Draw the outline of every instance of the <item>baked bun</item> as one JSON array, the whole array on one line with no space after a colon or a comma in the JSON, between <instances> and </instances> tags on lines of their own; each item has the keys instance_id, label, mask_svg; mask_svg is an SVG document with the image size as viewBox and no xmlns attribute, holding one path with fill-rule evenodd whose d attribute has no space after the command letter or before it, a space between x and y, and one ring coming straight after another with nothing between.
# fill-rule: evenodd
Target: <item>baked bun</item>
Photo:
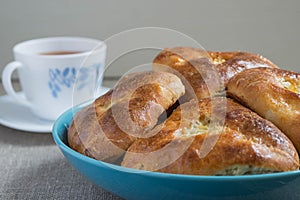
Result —
<instances>
[{"instance_id":1,"label":"baked bun","mask_svg":"<svg viewBox=\"0 0 300 200\"><path fill-rule=\"evenodd\" d=\"M216 66L223 80L225 85L226 85L229 79L235 75L247 69L262 67L269 68L278 68L276 65L266 58L260 55L246 52L242 52L236 51L234 52L208 52L212 60L212 61Z\"/></svg>"},{"instance_id":2,"label":"baked bun","mask_svg":"<svg viewBox=\"0 0 300 200\"><path fill-rule=\"evenodd\" d=\"M77 113L74 117L68 132L68 142L71 148L81 153L93 158L109 162L115 162L127 149L137 137L145 137L148 131L152 129L157 123L159 116L167 109L176 102L178 98L184 94L184 87L179 78L172 74L164 72L140 72L130 74L123 77L118 83L115 88L104 95L95 100L95 102Z\"/></svg>"},{"instance_id":3,"label":"baked bun","mask_svg":"<svg viewBox=\"0 0 300 200\"><path fill-rule=\"evenodd\" d=\"M181 174L206 175L232 175L255 174L295 170L299 169L299 160L297 152L289 139L274 125L250 110L231 100L222 97L218 97L213 99L201 99L196 107L189 102L182 105L175 110L156 135L149 138L141 138L136 140L129 148L122 162L122 166L144 170ZM222 109L224 105L224 101L227 105L224 126L221 124L214 127L214 131L208 132L212 114L213 103L215 110ZM194 116L192 120L188 117L186 119L182 118L182 108L184 107L185 116ZM205 148L209 150L206 155L200 153ZM198 118L195 118L195 111L199 112ZM221 114L217 111L216 119Z\"/></svg>"},{"instance_id":4,"label":"baked bun","mask_svg":"<svg viewBox=\"0 0 300 200\"><path fill-rule=\"evenodd\" d=\"M300 73L297 73L285 70L265 68L259 68L255 69L251 69L243 71L232 78L227 85L228 89L228 94L250 108L258 114L272 122L286 134L294 144L299 153L300 151Z\"/></svg>"},{"instance_id":5,"label":"baked bun","mask_svg":"<svg viewBox=\"0 0 300 200\"><path fill-rule=\"evenodd\" d=\"M259 55L245 52L211 52L189 47L177 47L173 48L167 48L165 49L157 55L153 62L153 68L157 71L165 71L173 73L179 76L184 84L187 90L183 101L187 101L194 98L195 95L198 99L215 96L219 95L224 89L229 79L236 74L246 69L260 67L264 67L277 68L277 66L267 59Z\"/></svg>"},{"instance_id":6,"label":"baked bun","mask_svg":"<svg viewBox=\"0 0 300 200\"><path fill-rule=\"evenodd\" d=\"M186 89L186 93L182 98L181 102L186 102L192 99L199 99L209 97L214 95L218 92L224 90L224 85L220 76L214 65L211 60L209 54L205 51L199 49L187 47L176 47L174 48L167 48L158 54L153 61L153 69L156 71L165 71L176 74L179 78L180 77Z\"/></svg>"}]
</instances>

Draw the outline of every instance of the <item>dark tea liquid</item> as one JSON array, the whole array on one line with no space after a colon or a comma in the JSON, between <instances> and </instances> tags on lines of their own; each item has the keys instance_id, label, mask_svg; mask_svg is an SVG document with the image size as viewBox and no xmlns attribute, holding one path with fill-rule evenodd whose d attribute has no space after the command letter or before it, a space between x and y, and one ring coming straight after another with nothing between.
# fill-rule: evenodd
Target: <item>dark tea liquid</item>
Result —
<instances>
[{"instance_id":1,"label":"dark tea liquid","mask_svg":"<svg viewBox=\"0 0 300 200\"><path fill-rule=\"evenodd\" d=\"M51 51L53 52L48 52L38 53L41 55L63 55L74 54L83 53L80 51Z\"/></svg>"}]
</instances>

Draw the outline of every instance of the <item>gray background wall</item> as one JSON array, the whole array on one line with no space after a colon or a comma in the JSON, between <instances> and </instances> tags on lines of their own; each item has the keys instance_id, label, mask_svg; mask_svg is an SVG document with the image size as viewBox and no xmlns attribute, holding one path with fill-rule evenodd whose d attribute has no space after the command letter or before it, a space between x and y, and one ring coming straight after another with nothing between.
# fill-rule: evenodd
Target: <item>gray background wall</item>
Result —
<instances>
[{"instance_id":1,"label":"gray background wall","mask_svg":"<svg viewBox=\"0 0 300 200\"><path fill-rule=\"evenodd\" d=\"M171 1L153 0L149 1L135 0L118 1L114 0L107 1L85 0L28 0L24 1L14 0L0 0L0 73L6 64L13 59L12 50L13 45L21 41L39 37L70 35L91 37L104 40L112 35L128 29L147 26L155 26L169 28L185 33L199 42L205 49L223 51L240 50L253 52L262 54L283 68L288 68L299 72L300 66L299 62L300 54L300 1L294 0L223 0L189 1L175 0ZM151 59L153 52L144 57L139 54L129 55L120 62L116 62L113 68L105 74L108 76L113 76L140 62L144 62L143 59Z\"/></svg>"}]
</instances>

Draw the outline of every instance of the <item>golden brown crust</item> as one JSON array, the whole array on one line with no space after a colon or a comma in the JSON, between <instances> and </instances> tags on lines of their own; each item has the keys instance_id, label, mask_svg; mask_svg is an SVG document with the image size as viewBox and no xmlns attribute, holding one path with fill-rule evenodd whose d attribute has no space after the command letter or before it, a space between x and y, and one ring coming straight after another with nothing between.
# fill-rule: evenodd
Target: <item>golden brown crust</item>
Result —
<instances>
[{"instance_id":1,"label":"golden brown crust","mask_svg":"<svg viewBox=\"0 0 300 200\"><path fill-rule=\"evenodd\" d=\"M176 74L182 81L186 88L186 92L181 102L186 102L192 99L198 98L199 99L208 97L214 94L218 90L222 90L223 85L222 81L212 63L208 54L204 51L199 49L186 47L177 47L173 48L167 48L165 49L157 55L153 62L153 69L156 71L165 71Z\"/></svg>"},{"instance_id":2,"label":"golden brown crust","mask_svg":"<svg viewBox=\"0 0 300 200\"><path fill-rule=\"evenodd\" d=\"M295 170L299 168L299 160L298 155L294 147L290 141L279 129L269 122L248 109L229 99L225 101L227 105L225 124L221 132L209 135L207 131L200 130L193 132L194 127L199 128L199 122L193 121L189 124L181 125L185 121L181 117L181 108L177 108L168 119L158 134L152 137L145 139L138 139L131 145L122 162L122 166L153 171L184 174L207 175L238 175L245 174L274 172ZM209 98L200 100L197 108L189 106L191 102L181 105L181 107L187 105L190 113L198 109L199 113L199 121L205 121L211 116L212 108L212 102ZM201 156L201 147L214 137L218 137L213 147L206 156ZM223 106L224 98L216 98L214 101L215 106Z\"/></svg>"},{"instance_id":3,"label":"golden brown crust","mask_svg":"<svg viewBox=\"0 0 300 200\"><path fill-rule=\"evenodd\" d=\"M236 74L246 69L258 67L264 67L277 68L277 66L267 59L259 55L245 52L213 52L187 47L177 47L173 48L167 48L165 49L157 55L153 62L153 68L157 71L167 71L178 75L182 80L187 90L185 95L183 98L183 102L189 101L191 99L195 99L194 95L199 99L217 95L222 91L223 91L229 79Z\"/></svg>"},{"instance_id":4,"label":"golden brown crust","mask_svg":"<svg viewBox=\"0 0 300 200\"><path fill-rule=\"evenodd\" d=\"M221 60L221 63L215 65L220 73L222 78L223 78L225 84L225 86L230 78L244 70L248 69L261 67L272 68L278 68L276 65L266 58L260 55L256 54L251 54L253 53L234 51L236 52L208 52L208 53L213 61L216 60Z\"/></svg>"},{"instance_id":5,"label":"golden brown crust","mask_svg":"<svg viewBox=\"0 0 300 200\"><path fill-rule=\"evenodd\" d=\"M93 103L75 115L68 132L68 141L71 148L81 153L97 159L106 161L113 162L124 153L131 143L135 140L137 136L142 137L155 126L160 115L169 107L175 103L178 98L184 94L184 87L179 78L174 75L169 73L147 72L129 74L122 78L115 88L99 98Z\"/></svg>"},{"instance_id":6,"label":"golden brown crust","mask_svg":"<svg viewBox=\"0 0 300 200\"><path fill-rule=\"evenodd\" d=\"M256 69L252 69L246 70L231 79L228 84L228 94L253 110L263 117L269 120L279 127L292 141L299 152L300 152L300 93L300 74L286 70L265 68L258 68Z\"/></svg>"}]
</instances>

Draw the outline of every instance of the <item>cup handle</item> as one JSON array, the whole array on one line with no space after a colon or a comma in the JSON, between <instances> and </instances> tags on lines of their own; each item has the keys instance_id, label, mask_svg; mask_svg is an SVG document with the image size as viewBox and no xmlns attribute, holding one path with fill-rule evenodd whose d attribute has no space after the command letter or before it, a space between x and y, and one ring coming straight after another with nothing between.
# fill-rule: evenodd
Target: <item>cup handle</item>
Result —
<instances>
[{"instance_id":1,"label":"cup handle","mask_svg":"<svg viewBox=\"0 0 300 200\"><path fill-rule=\"evenodd\" d=\"M23 67L22 63L21 63L17 61L14 61L10 63L4 68L2 75L2 82L4 89L9 96L10 96L18 102L24 105L29 107L31 105L29 101L21 96L17 94L12 85L11 77L14 70L15 70L18 68L19 68Z\"/></svg>"}]
</instances>

